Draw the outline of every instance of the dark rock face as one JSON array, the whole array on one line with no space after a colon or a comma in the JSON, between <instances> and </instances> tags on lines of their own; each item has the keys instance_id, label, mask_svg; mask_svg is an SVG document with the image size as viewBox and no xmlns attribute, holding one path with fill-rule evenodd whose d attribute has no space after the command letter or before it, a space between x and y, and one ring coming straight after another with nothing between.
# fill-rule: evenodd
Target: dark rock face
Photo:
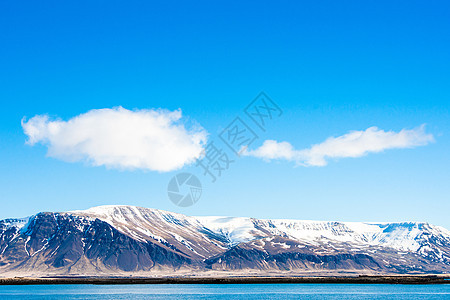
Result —
<instances>
[{"instance_id":1,"label":"dark rock face","mask_svg":"<svg viewBox=\"0 0 450 300\"><path fill-rule=\"evenodd\" d=\"M282 270L308 269L313 270L323 269L327 270L346 269L367 269L380 271L384 270L371 256L363 254L354 254L344 253L332 255L321 255L291 251L285 252L281 251L273 255L267 251L256 249L238 245L220 255L205 261L207 268L214 269L234 270L241 269L250 269L267 270L269 269Z\"/></svg>"},{"instance_id":2,"label":"dark rock face","mask_svg":"<svg viewBox=\"0 0 450 300\"><path fill-rule=\"evenodd\" d=\"M12 227L0 227L0 254L0 261L1 265L13 264L19 267L32 262L39 268L39 263L54 268L69 268L74 265L82 258L87 258L94 265L100 263L109 268L125 271L149 270L157 264L174 268L191 263L190 258L174 251L149 242L143 242L137 241L121 233L107 223L98 219L92 220L85 218L66 214L46 213L40 213L31 219L28 225L22 230Z\"/></svg>"}]
</instances>

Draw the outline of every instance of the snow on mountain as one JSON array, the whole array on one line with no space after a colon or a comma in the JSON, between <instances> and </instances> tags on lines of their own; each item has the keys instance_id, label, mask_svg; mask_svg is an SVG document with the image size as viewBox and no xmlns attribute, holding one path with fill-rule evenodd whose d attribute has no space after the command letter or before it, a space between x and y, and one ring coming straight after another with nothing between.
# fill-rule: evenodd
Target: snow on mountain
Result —
<instances>
[{"instance_id":1,"label":"snow on mountain","mask_svg":"<svg viewBox=\"0 0 450 300\"><path fill-rule=\"evenodd\" d=\"M196 217L199 223L203 224L203 226L218 234L223 236L228 242L231 247L242 242L246 242L254 239L258 237L258 232L252 219L244 217L221 217L210 216L206 217Z\"/></svg>"},{"instance_id":2,"label":"snow on mountain","mask_svg":"<svg viewBox=\"0 0 450 300\"><path fill-rule=\"evenodd\" d=\"M97 218L108 223L123 233L139 241L148 241L157 242L167 247L179 249L184 253L189 253L199 257L207 257L219 253L228 246L223 238L202 225L195 217L190 217L185 215L159 210L132 206L120 205L118 206L101 206L82 211L77 211L67 212L75 215L86 216L93 218Z\"/></svg>"},{"instance_id":3,"label":"snow on mountain","mask_svg":"<svg viewBox=\"0 0 450 300\"><path fill-rule=\"evenodd\" d=\"M27 217L23 218L17 218L0 220L0 228L3 228L4 230L8 229L12 227L17 227L15 228L21 229L26 226L29 221L30 217Z\"/></svg>"},{"instance_id":4,"label":"snow on mountain","mask_svg":"<svg viewBox=\"0 0 450 300\"><path fill-rule=\"evenodd\" d=\"M267 236L268 233L275 235L284 236L296 240L313 244L321 244L325 242L346 242L358 245L391 247L400 251L410 251L414 252L418 251L425 255L429 249L431 238L439 240L442 245L450 245L450 232L444 228L426 223L415 223L411 222L399 223L373 223L351 222L309 221L275 219L271 220L244 218L222 217L196 217L200 222L213 231L224 236L229 239L232 245L250 241L256 238ZM437 255L441 258L446 258L442 255Z\"/></svg>"}]
</instances>

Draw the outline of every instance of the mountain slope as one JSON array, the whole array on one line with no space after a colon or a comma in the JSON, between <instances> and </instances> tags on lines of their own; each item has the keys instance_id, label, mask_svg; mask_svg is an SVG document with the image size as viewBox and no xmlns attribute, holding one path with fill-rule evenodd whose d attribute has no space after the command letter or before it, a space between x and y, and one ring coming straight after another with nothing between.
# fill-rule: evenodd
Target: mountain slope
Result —
<instances>
[{"instance_id":1,"label":"mountain slope","mask_svg":"<svg viewBox=\"0 0 450 300\"><path fill-rule=\"evenodd\" d=\"M5 271L13 270L27 274L65 273L70 274L106 274L119 272L142 271L151 270L154 266L176 268L191 263L190 258L182 253L178 253L167 247L158 245L150 242L143 243L122 233L107 223L99 219L92 219L69 214L47 213L40 213L30 218L27 225L20 228L13 226L1 233L2 244L0 245L1 265Z\"/></svg>"},{"instance_id":2,"label":"mountain slope","mask_svg":"<svg viewBox=\"0 0 450 300\"><path fill-rule=\"evenodd\" d=\"M160 210L128 206L101 206L82 211L55 213L41 213L26 219L8 219L0 221L0 276L15 274L31 276L62 275L91 275L105 276L137 274L144 276L163 274L182 274L191 275L203 272L227 272L231 274L253 271L263 274L302 274L306 272L369 273L377 274L448 273L450 269L450 232L444 228L424 223L365 223L286 220L268 220L238 217L192 217Z\"/></svg>"}]
</instances>

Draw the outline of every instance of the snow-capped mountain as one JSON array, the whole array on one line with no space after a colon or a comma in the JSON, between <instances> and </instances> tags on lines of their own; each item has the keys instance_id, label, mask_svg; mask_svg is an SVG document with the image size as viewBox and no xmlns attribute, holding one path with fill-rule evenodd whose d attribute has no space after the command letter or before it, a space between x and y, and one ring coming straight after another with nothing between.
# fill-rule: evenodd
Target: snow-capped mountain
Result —
<instances>
[{"instance_id":1,"label":"snow-capped mountain","mask_svg":"<svg viewBox=\"0 0 450 300\"><path fill-rule=\"evenodd\" d=\"M191 275L206 272L227 272L231 273L256 272L263 274L302 274L310 272L375 274L396 273L448 273L450 269L450 232L444 228L426 223L369 223L258 219L242 217L193 217L166 211L129 206L99 206L87 210L56 213L41 213L26 219L8 219L0 221L0 275L21 274L32 276L40 276L53 274L90 275L114 275L139 274L147 276L161 274L178 274Z\"/></svg>"}]
</instances>

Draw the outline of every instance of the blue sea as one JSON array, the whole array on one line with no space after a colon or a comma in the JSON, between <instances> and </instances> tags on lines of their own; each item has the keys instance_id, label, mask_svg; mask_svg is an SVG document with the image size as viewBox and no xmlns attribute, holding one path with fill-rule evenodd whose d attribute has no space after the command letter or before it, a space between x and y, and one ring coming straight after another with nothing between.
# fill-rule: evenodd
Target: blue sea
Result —
<instances>
[{"instance_id":1,"label":"blue sea","mask_svg":"<svg viewBox=\"0 0 450 300\"><path fill-rule=\"evenodd\" d=\"M338 299L342 300L351 299L450 299L450 285L407 285L361 284L203 284L153 284L149 285L37 285L15 286L0 286L0 299L131 299L260 299Z\"/></svg>"}]
</instances>

